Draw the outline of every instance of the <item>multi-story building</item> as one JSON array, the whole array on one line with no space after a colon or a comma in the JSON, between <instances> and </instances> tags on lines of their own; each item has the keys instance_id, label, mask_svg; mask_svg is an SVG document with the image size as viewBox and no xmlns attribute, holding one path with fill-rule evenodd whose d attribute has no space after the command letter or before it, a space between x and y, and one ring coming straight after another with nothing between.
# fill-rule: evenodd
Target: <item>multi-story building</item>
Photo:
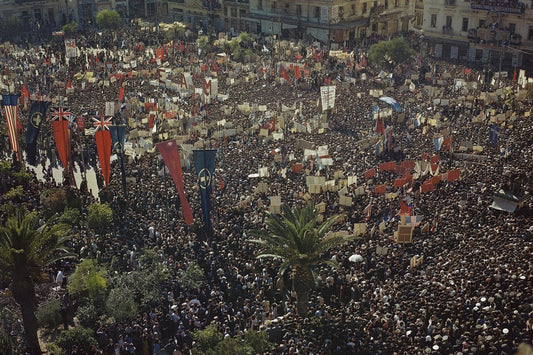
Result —
<instances>
[{"instance_id":1,"label":"multi-story building","mask_svg":"<svg viewBox=\"0 0 533 355\"><path fill-rule=\"evenodd\" d=\"M429 51L437 57L485 65L496 72L502 69L507 71L514 67L533 70L533 0L526 3L516 0L425 0L424 8L423 31L425 38L429 44Z\"/></svg>"},{"instance_id":2,"label":"multi-story building","mask_svg":"<svg viewBox=\"0 0 533 355\"><path fill-rule=\"evenodd\" d=\"M414 8L415 0L384 0L368 1L336 0L332 1L316 0L298 1L276 0L250 0L249 12L247 18L249 31L253 33L275 34L284 37L292 37L301 38L307 36L325 42L331 41L341 43L373 35L382 35L387 36L402 31L407 31L413 26L411 21L414 17Z\"/></svg>"}]
</instances>

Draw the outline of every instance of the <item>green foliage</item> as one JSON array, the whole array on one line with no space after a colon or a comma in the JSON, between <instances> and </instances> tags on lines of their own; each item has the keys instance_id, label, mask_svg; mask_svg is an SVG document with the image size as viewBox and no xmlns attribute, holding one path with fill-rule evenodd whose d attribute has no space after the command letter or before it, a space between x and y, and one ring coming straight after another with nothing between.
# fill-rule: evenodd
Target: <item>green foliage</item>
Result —
<instances>
[{"instance_id":1,"label":"green foliage","mask_svg":"<svg viewBox=\"0 0 533 355\"><path fill-rule=\"evenodd\" d=\"M6 160L2 160L1 162L0 160L0 175L4 176L9 174L11 170L12 167L11 162L10 162Z\"/></svg>"},{"instance_id":2,"label":"green foliage","mask_svg":"<svg viewBox=\"0 0 533 355\"><path fill-rule=\"evenodd\" d=\"M95 259L84 259L76 268L74 272L70 277L67 287L72 297L80 299L88 297L91 301L94 301L102 298L105 292L107 286L106 275L107 275L106 270L98 265Z\"/></svg>"},{"instance_id":3,"label":"green foliage","mask_svg":"<svg viewBox=\"0 0 533 355\"><path fill-rule=\"evenodd\" d=\"M55 328L60 325L62 321L61 317L60 310L61 303L59 299L51 299L41 304L37 310L36 315L39 325L39 326L51 329Z\"/></svg>"},{"instance_id":4,"label":"green foliage","mask_svg":"<svg viewBox=\"0 0 533 355\"><path fill-rule=\"evenodd\" d=\"M106 303L106 309L109 316L113 317L116 321L121 322L132 320L138 316L138 306L134 299L133 292L128 288L124 288L120 287L118 288L113 288L110 292L107 298Z\"/></svg>"},{"instance_id":5,"label":"green foliage","mask_svg":"<svg viewBox=\"0 0 533 355\"><path fill-rule=\"evenodd\" d=\"M73 35L78 32L78 30L79 26L77 22L73 21L71 21L71 22L62 26L62 29L66 36L67 35Z\"/></svg>"},{"instance_id":6,"label":"green foliage","mask_svg":"<svg viewBox=\"0 0 533 355\"><path fill-rule=\"evenodd\" d=\"M15 172L14 171L13 175L18 184L24 185L25 186L30 182L33 177L34 176L30 173L23 170L19 170L21 171Z\"/></svg>"},{"instance_id":7,"label":"green foliage","mask_svg":"<svg viewBox=\"0 0 533 355\"><path fill-rule=\"evenodd\" d=\"M61 188L55 189L47 189L42 192L40 196L41 201L41 205L45 207L43 211L45 216L49 217L63 212L67 203L67 195L65 190Z\"/></svg>"},{"instance_id":8,"label":"green foliage","mask_svg":"<svg viewBox=\"0 0 533 355\"><path fill-rule=\"evenodd\" d=\"M370 47L368 58L370 63L375 66L390 69L394 68L397 65L404 62L414 55L415 51L405 42L403 38L399 37L389 41L385 41L375 44Z\"/></svg>"},{"instance_id":9,"label":"green foliage","mask_svg":"<svg viewBox=\"0 0 533 355\"><path fill-rule=\"evenodd\" d=\"M97 13L96 19L97 25L102 29L110 29L110 30L119 28L122 22L122 20L118 12L114 10L103 10Z\"/></svg>"},{"instance_id":10,"label":"green foliage","mask_svg":"<svg viewBox=\"0 0 533 355\"><path fill-rule=\"evenodd\" d=\"M78 347L78 353L85 354L89 353L92 346L98 347L97 342L93 336L93 330L82 327L77 327L72 329L62 331L57 339L56 344L62 349L63 353L68 354L72 353L74 347Z\"/></svg>"},{"instance_id":11,"label":"green foliage","mask_svg":"<svg viewBox=\"0 0 533 355\"><path fill-rule=\"evenodd\" d=\"M338 267L337 262L324 256L331 249L336 248L354 239L353 235L344 235L336 233L329 233L330 228L341 219L343 215L334 215L319 225L318 220L319 213L311 200L305 207L296 207L292 209L286 205L281 205L281 215L268 213L265 222L268 229L255 230L249 231L253 235L260 238L251 242L261 245L265 251L255 257L260 258L278 258L283 259L278 272L279 279L283 280L285 275L290 272L293 288L297 295L297 301L298 311L300 315L307 313L307 300L312 287L316 284L316 275L315 270L318 265L323 264L333 267Z\"/></svg>"},{"instance_id":12,"label":"green foliage","mask_svg":"<svg viewBox=\"0 0 533 355\"><path fill-rule=\"evenodd\" d=\"M253 50L251 49L252 45L253 39L249 34L245 33L241 33L238 38L234 38L227 43L231 52L231 56L232 60L239 62L244 62L248 59L249 60L253 55Z\"/></svg>"},{"instance_id":13,"label":"green foliage","mask_svg":"<svg viewBox=\"0 0 533 355\"><path fill-rule=\"evenodd\" d=\"M5 197L10 200L16 200L23 196L24 194L23 187L20 185L17 186L12 188L5 194Z\"/></svg>"},{"instance_id":14,"label":"green foliage","mask_svg":"<svg viewBox=\"0 0 533 355\"><path fill-rule=\"evenodd\" d=\"M146 267L147 263L146 258L143 264L141 264L142 269L120 274L111 281L113 288L118 288L127 290L133 296L133 300L140 306L146 306L155 305L159 303L165 293L164 284L169 276L167 270L163 268L162 264L153 258L149 267ZM147 260L151 260L149 256Z\"/></svg>"},{"instance_id":15,"label":"green foliage","mask_svg":"<svg viewBox=\"0 0 533 355\"><path fill-rule=\"evenodd\" d=\"M198 348L202 353L206 353L209 349L215 349L222 340L222 336L218 331L216 325L212 324L202 330L198 330L193 333L193 339L198 343Z\"/></svg>"},{"instance_id":16,"label":"green foliage","mask_svg":"<svg viewBox=\"0 0 533 355\"><path fill-rule=\"evenodd\" d=\"M99 324L99 320L102 314L102 308L95 306L93 302L88 302L78 307L75 314L79 322L79 324L85 327L93 329L97 328Z\"/></svg>"},{"instance_id":17,"label":"green foliage","mask_svg":"<svg viewBox=\"0 0 533 355\"><path fill-rule=\"evenodd\" d=\"M61 349L57 344L53 343L46 343L45 346L45 348L48 354L53 354L57 355L61 354Z\"/></svg>"},{"instance_id":18,"label":"green foliage","mask_svg":"<svg viewBox=\"0 0 533 355\"><path fill-rule=\"evenodd\" d=\"M204 275L203 271L196 263L192 262L187 265L187 268L184 270L180 270L179 273L178 283L182 288L187 289L194 289L200 287Z\"/></svg>"},{"instance_id":19,"label":"green foliage","mask_svg":"<svg viewBox=\"0 0 533 355\"><path fill-rule=\"evenodd\" d=\"M209 40L208 36L204 36L206 35L202 36L198 36L197 40L197 44L199 48L205 49L208 45L209 44Z\"/></svg>"},{"instance_id":20,"label":"green foliage","mask_svg":"<svg viewBox=\"0 0 533 355\"><path fill-rule=\"evenodd\" d=\"M256 354L251 346L244 341L240 339L232 338L225 338L218 343L215 349L208 349L205 353L208 355L215 355L219 354L232 355L252 355Z\"/></svg>"},{"instance_id":21,"label":"green foliage","mask_svg":"<svg viewBox=\"0 0 533 355\"><path fill-rule=\"evenodd\" d=\"M249 346L253 348L255 354L260 354L264 353L272 347L272 344L268 340L268 334L264 331L250 331L245 332L245 341Z\"/></svg>"},{"instance_id":22,"label":"green foliage","mask_svg":"<svg viewBox=\"0 0 533 355\"><path fill-rule=\"evenodd\" d=\"M102 233L108 230L112 224L113 220L113 212L109 205L105 204L94 203L88 206L88 216L87 218L88 226L97 232Z\"/></svg>"},{"instance_id":23,"label":"green foliage","mask_svg":"<svg viewBox=\"0 0 533 355\"><path fill-rule=\"evenodd\" d=\"M59 222L67 224L71 226L75 226L79 224L80 216L80 211L74 208L70 208L66 207L63 213L58 219Z\"/></svg>"}]
</instances>

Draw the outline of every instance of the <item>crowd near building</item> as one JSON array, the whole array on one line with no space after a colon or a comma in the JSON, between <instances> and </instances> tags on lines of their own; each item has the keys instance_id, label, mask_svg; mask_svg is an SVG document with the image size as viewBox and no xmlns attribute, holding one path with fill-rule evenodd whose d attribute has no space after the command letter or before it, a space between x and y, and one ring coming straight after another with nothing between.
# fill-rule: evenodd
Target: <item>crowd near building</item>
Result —
<instances>
[{"instance_id":1,"label":"crowd near building","mask_svg":"<svg viewBox=\"0 0 533 355\"><path fill-rule=\"evenodd\" d=\"M0 4L1 17L17 16L35 30L26 36L0 44L0 88L3 94L1 158L32 174L32 181L15 203L39 210L40 192L53 187L67 187L86 205L97 202L110 204L114 222L100 233L80 225L68 246L78 257L50 265L51 282L43 288L64 295L69 279L80 260L91 259L124 272L140 270L144 251L150 249L170 274L158 302L144 305L138 316L126 321L101 322L95 331L94 353L188 354L199 349L193 333L213 324L222 337L242 339L249 330L266 331L272 344L268 354L512 354L533 341L533 221L533 149L532 126L531 3L489 1L425 3L418 1L339 2L225 1L176 1L66 2L29 1ZM252 230L265 229L266 212L278 213L281 204L300 207L313 200L322 220L339 213L345 217L331 231L358 237L342 248L329 251L327 257L340 263L338 270L320 265L309 301L309 315L297 314L294 293L278 289L279 259L256 259L262 248L250 242ZM399 36L415 51L402 62L380 67L369 63L370 45ZM116 9L127 23L115 32L94 30L96 13L102 9ZM187 288L178 282L183 270L193 263L203 271L200 287ZM181 39L165 40L162 19L183 21L188 34ZM84 30L74 36L46 35L74 19ZM2 175L0 203L6 206L18 181ZM238 58L225 43L244 31L254 35L240 37L247 54ZM198 170L198 152L213 152ZM20 321L11 325L11 336L20 340ZM12 303L7 285L2 283L4 304ZM35 123L36 111L50 119ZM58 294L42 291L41 301ZM206 34L208 43L196 40ZM50 103L38 108L36 102Z\"/></svg>"}]
</instances>

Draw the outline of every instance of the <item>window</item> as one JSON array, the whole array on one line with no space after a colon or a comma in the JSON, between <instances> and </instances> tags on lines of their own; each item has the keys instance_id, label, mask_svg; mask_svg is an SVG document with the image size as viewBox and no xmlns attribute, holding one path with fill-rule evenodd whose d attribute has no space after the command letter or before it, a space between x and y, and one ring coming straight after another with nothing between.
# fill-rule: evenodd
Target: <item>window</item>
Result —
<instances>
[{"instance_id":1,"label":"window","mask_svg":"<svg viewBox=\"0 0 533 355\"><path fill-rule=\"evenodd\" d=\"M512 34L510 35L515 34L516 28L516 24L512 23L509 23L509 33Z\"/></svg>"},{"instance_id":2,"label":"window","mask_svg":"<svg viewBox=\"0 0 533 355\"><path fill-rule=\"evenodd\" d=\"M258 0L258 4L257 8L258 10L262 10L263 8L263 0Z\"/></svg>"},{"instance_id":3,"label":"window","mask_svg":"<svg viewBox=\"0 0 533 355\"><path fill-rule=\"evenodd\" d=\"M367 3L363 3L362 6L363 4L362 8L362 12L364 15L367 11Z\"/></svg>"},{"instance_id":4,"label":"window","mask_svg":"<svg viewBox=\"0 0 533 355\"><path fill-rule=\"evenodd\" d=\"M479 22L479 27L481 28L485 28L485 21L484 19L480 19Z\"/></svg>"},{"instance_id":5,"label":"window","mask_svg":"<svg viewBox=\"0 0 533 355\"><path fill-rule=\"evenodd\" d=\"M435 14L431 14L431 21L430 26L433 28L437 27L436 26L437 19L437 15Z\"/></svg>"},{"instance_id":6,"label":"window","mask_svg":"<svg viewBox=\"0 0 533 355\"><path fill-rule=\"evenodd\" d=\"M528 40L531 40L529 41L533 40L533 28L531 25L529 28Z\"/></svg>"},{"instance_id":7,"label":"window","mask_svg":"<svg viewBox=\"0 0 533 355\"><path fill-rule=\"evenodd\" d=\"M243 18L244 17L246 16L246 10L242 9L240 9L239 12L239 17Z\"/></svg>"},{"instance_id":8,"label":"window","mask_svg":"<svg viewBox=\"0 0 533 355\"><path fill-rule=\"evenodd\" d=\"M277 2L275 1L273 1L271 5L271 9L274 13L277 9Z\"/></svg>"},{"instance_id":9,"label":"window","mask_svg":"<svg viewBox=\"0 0 533 355\"><path fill-rule=\"evenodd\" d=\"M296 6L296 14L299 18L302 14L302 6L303 5L299 4L297 5Z\"/></svg>"},{"instance_id":10,"label":"window","mask_svg":"<svg viewBox=\"0 0 533 355\"><path fill-rule=\"evenodd\" d=\"M397 8L399 5L399 0L394 0L394 6Z\"/></svg>"},{"instance_id":11,"label":"window","mask_svg":"<svg viewBox=\"0 0 533 355\"><path fill-rule=\"evenodd\" d=\"M231 17L237 17L237 9L233 7L230 9Z\"/></svg>"},{"instance_id":12,"label":"window","mask_svg":"<svg viewBox=\"0 0 533 355\"><path fill-rule=\"evenodd\" d=\"M314 7L313 16L315 18L319 19L320 17L320 7Z\"/></svg>"},{"instance_id":13,"label":"window","mask_svg":"<svg viewBox=\"0 0 533 355\"><path fill-rule=\"evenodd\" d=\"M451 29L452 27L452 16L447 16L446 19L446 28Z\"/></svg>"},{"instance_id":14,"label":"window","mask_svg":"<svg viewBox=\"0 0 533 355\"><path fill-rule=\"evenodd\" d=\"M351 14L352 16L356 14L356 8L355 4L352 4L351 7Z\"/></svg>"},{"instance_id":15,"label":"window","mask_svg":"<svg viewBox=\"0 0 533 355\"><path fill-rule=\"evenodd\" d=\"M409 0L405 0L405 5L409 5Z\"/></svg>"},{"instance_id":16,"label":"window","mask_svg":"<svg viewBox=\"0 0 533 355\"><path fill-rule=\"evenodd\" d=\"M339 10L338 15L339 13L339 19L342 20L344 19L344 8L343 6L339 6Z\"/></svg>"},{"instance_id":17,"label":"window","mask_svg":"<svg viewBox=\"0 0 533 355\"><path fill-rule=\"evenodd\" d=\"M462 30L463 32L467 32L468 30L468 25L469 19L467 18L463 18L462 23Z\"/></svg>"},{"instance_id":18,"label":"window","mask_svg":"<svg viewBox=\"0 0 533 355\"><path fill-rule=\"evenodd\" d=\"M389 3L388 5L388 0L385 0L385 5L384 3L385 8L388 8L389 6L388 7Z\"/></svg>"}]
</instances>

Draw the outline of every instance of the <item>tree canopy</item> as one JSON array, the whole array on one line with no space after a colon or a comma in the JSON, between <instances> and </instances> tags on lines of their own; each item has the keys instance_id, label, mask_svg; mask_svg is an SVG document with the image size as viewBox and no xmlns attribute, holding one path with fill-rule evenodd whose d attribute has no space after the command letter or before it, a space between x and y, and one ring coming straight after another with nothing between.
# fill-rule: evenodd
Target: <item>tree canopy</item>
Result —
<instances>
[{"instance_id":1,"label":"tree canopy","mask_svg":"<svg viewBox=\"0 0 533 355\"><path fill-rule=\"evenodd\" d=\"M122 20L119 14L119 13L114 10L103 10L99 12L98 13L96 17L96 21L98 25L101 29L115 29L121 26Z\"/></svg>"},{"instance_id":2,"label":"tree canopy","mask_svg":"<svg viewBox=\"0 0 533 355\"><path fill-rule=\"evenodd\" d=\"M388 41L383 41L373 45L370 48L368 57L370 64L380 67L391 69L407 60L415 54L415 51L405 42L403 38L399 37Z\"/></svg>"}]
</instances>

